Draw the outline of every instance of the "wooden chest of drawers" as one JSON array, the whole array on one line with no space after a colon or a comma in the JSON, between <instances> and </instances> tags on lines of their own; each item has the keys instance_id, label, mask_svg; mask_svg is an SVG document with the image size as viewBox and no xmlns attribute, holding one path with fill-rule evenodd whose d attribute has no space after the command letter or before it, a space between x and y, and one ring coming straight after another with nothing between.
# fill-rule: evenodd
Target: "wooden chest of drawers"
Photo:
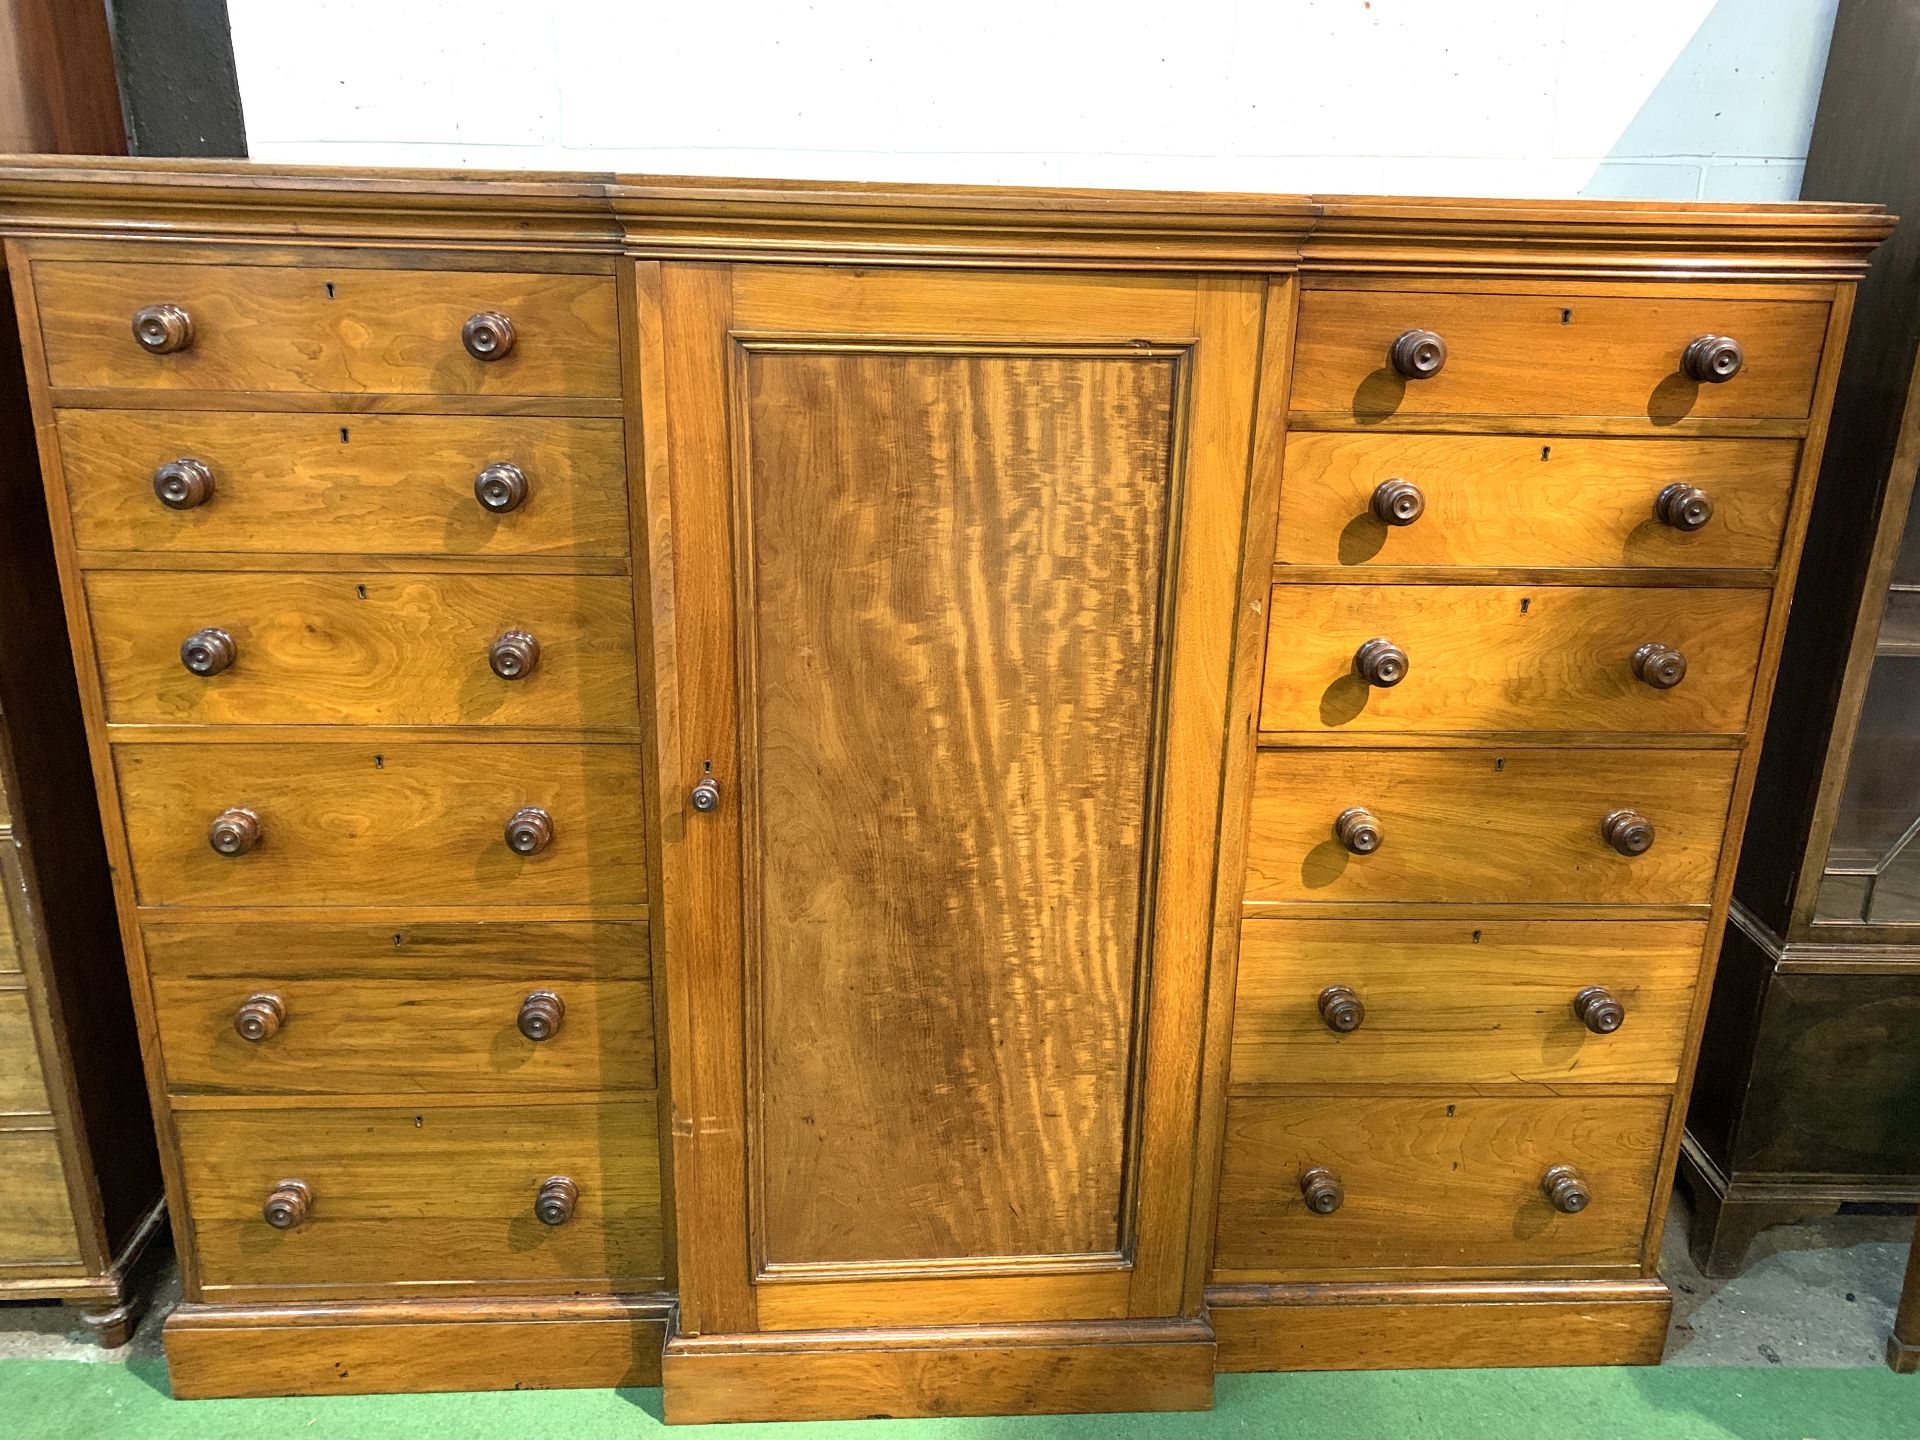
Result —
<instances>
[{"instance_id":1,"label":"wooden chest of drawers","mask_svg":"<svg viewBox=\"0 0 1920 1440\"><path fill-rule=\"evenodd\" d=\"M1870 209L1573 206L1052 193L16 165L0 193L94 747L188 1276L167 1340L179 1395L664 1380L669 1420L1204 1406L1219 1368L1657 1359L1669 1305L1652 1265L1701 1011L1855 275L1890 222Z\"/></svg>"}]
</instances>

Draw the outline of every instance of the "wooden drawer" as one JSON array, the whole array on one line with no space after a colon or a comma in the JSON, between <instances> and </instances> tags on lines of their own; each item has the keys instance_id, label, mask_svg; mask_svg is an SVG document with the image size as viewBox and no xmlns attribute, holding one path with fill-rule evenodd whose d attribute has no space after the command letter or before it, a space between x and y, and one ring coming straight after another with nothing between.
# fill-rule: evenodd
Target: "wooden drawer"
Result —
<instances>
[{"instance_id":1,"label":"wooden drawer","mask_svg":"<svg viewBox=\"0 0 1920 1440\"><path fill-rule=\"evenodd\" d=\"M1379 1271L1421 1271L1432 1277L1494 1271L1637 1266L1669 1108L1667 1097L1511 1098L1463 1094L1419 1097L1343 1095L1233 1098L1229 1102L1215 1259L1217 1278L1360 1278ZM1586 1210L1568 1215L1553 1208L1541 1186L1546 1170L1558 1164L1575 1166L1592 1197ZM1304 1202L1300 1176L1312 1166L1330 1169L1344 1191L1341 1205L1331 1214L1314 1213Z\"/></svg>"},{"instance_id":2,"label":"wooden drawer","mask_svg":"<svg viewBox=\"0 0 1920 1440\"><path fill-rule=\"evenodd\" d=\"M1685 588L1299 584L1274 587L1260 725L1267 732L1533 731L1742 733L1746 722L1771 593L1762 590ZM1388 639L1406 655L1405 679L1390 687L1371 685L1356 672L1356 653L1374 638ZM1672 648L1685 657L1685 676L1671 688L1657 689L1635 675L1634 653L1649 644Z\"/></svg>"},{"instance_id":3,"label":"wooden drawer","mask_svg":"<svg viewBox=\"0 0 1920 1440\"><path fill-rule=\"evenodd\" d=\"M139 902L148 905L639 905L646 900L640 749L627 745L433 744L133 744L116 747L115 759ZM208 825L229 806L251 809L258 817L261 838L251 853L223 857L209 846ZM521 807L542 807L552 819L553 837L545 851L517 855L505 844L504 827Z\"/></svg>"},{"instance_id":4,"label":"wooden drawer","mask_svg":"<svg viewBox=\"0 0 1920 1440\"><path fill-rule=\"evenodd\" d=\"M518 417L85 410L61 410L57 427L76 545L83 551L315 554L319 553L592 556L624 556L628 550L628 513L621 420ZM169 509L153 493L154 471L181 459L200 460L212 476L212 497L188 509ZM475 499L478 473L494 464L515 466L525 479L525 499L513 510L495 514Z\"/></svg>"},{"instance_id":5,"label":"wooden drawer","mask_svg":"<svg viewBox=\"0 0 1920 1440\"><path fill-rule=\"evenodd\" d=\"M1667 425L1683 418L1806 418L1829 319L1827 301L1725 299L1709 291L1637 294L1510 294L1328 289L1307 289L1301 294L1290 403L1293 411L1376 421L1395 415L1611 416ZM1744 367L1723 383L1696 383L1682 372L1682 355L1691 341L1706 334L1731 336L1744 348ZM1448 347L1443 369L1428 379L1406 380L1390 365L1389 350L1396 338L1412 328L1438 332Z\"/></svg>"},{"instance_id":6,"label":"wooden drawer","mask_svg":"<svg viewBox=\"0 0 1920 1440\"><path fill-rule=\"evenodd\" d=\"M28 996L23 990L0 991L0 1114L45 1114L50 1109L43 1067L33 1024Z\"/></svg>"},{"instance_id":7,"label":"wooden drawer","mask_svg":"<svg viewBox=\"0 0 1920 1440\"><path fill-rule=\"evenodd\" d=\"M1282 564L1336 566L1772 568L1778 557L1799 451L1796 440L1665 440L1552 437L1295 432L1287 438L1275 558ZM1655 518L1655 499L1674 484L1705 490L1713 509L1699 530L1680 530ZM1413 523L1392 526L1374 516L1372 504L1377 487L1397 478L1417 487L1424 509Z\"/></svg>"},{"instance_id":8,"label":"wooden drawer","mask_svg":"<svg viewBox=\"0 0 1920 1440\"><path fill-rule=\"evenodd\" d=\"M1411 902L1548 904L1707 905L1711 895L1737 758L1732 752L1542 749L1515 747L1436 750L1263 749L1256 760L1248 852L1247 899L1251 902ZM1600 834L1603 818L1624 807L1650 818L1656 832L1652 849L1632 858L1616 852ZM1334 835L1334 820L1349 807L1365 807L1379 819L1384 841L1371 855L1352 855Z\"/></svg>"},{"instance_id":9,"label":"wooden drawer","mask_svg":"<svg viewBox=\"0 0 1920 1440\"><path fill-rule=\"evenodd\" d=\"M1498 1084L1506 1081L1675 1084L1707 926L1691 922L1585 922L1254 920L1242 925L1232 1049L1234 1084ZM1576 1017L1573 1001L1591 987L1601 987L1625 1009L1625 1021L1610 1033L1597 1033ZM1346 987L1365 1009L1357 1029L1338 1033L1321 1013L1320 997L1332 987Z\"/></svg>"},{"instance_id":10,"label":"wooden drawer","mask_svg":"<svg viewBox=\"0 0 1920 1440\"><path fill-rule=\"evenodd\" d=\"M654 1090L654 1026L645 924L638 923L357 925L353 924L154 924L143 935L169 1084L176 1093L455 1093ZM565 1008L549 1037L531 1041L518 1026L528 996L550 991ZM235 1027L239 1008L265 994L277 1003L278 1028L264 1038L248 1041Z\"/></svg>"},{"instance_id":11,"label":"wooden drawer","mask_svg":"<svg viewBox=\"0 0 1920 1440\"><path fill-rule=\"evenodd\" d=\"M50 383L56 387L172 390L619 397L620 348L613 276L150 263L40 261L32 269ZM146 306L177 306L191 318L192 342L174 353L150 354L133 336L132 317ZM461 335L468 318L487 311L506 315L515 330L511 350L485 362L468 354Z\"/></svg>"},{"instance_id":12,"label":"wooden drawer","mask_svg":"<svg viewBox=\"0 0 1920 1440\"><path fill-rule=\"evenodd\" d=\"M203 1281L209 1287L297 1285L365 1287L404 1282L556 1282L577 1279L652 1280L663 1273L656 1109L651 1097L601 1103L506 1106L321 1108L175 1111L186 1195ZM278 1184L292 1178L308 1185L312 1199L305 1223L283 1231L266 1224L261 1209ZM542 1184L556 1175L570 1178L579 1190L575 1214L563 1224L545 1225L533 1208Z\"/></svg>"},{"instance_id":13,"label":"wooden drawer","mask_svg":"<svg viewBox=\"0 0 1920 1440\"><path fill-rule=\"evenodd\" d=\"M80 1264L81 1256L58 1139L51 1130L0 1131L0 1264Z\"/></svg>"},{"instance_id":14,"label":"wooden drawer","mask_svg":"<svg viewBox=\"0 0 1920 1440\"><path fill-rule=\"evenodd\" d=\"M110 571L90 573L85 584L110 723L500 725L637 729L639 725L631 584L617 576L313 574ZM181 663L181 642L208 626L229 635L236 654L229 668L210 676L195 675ZM503 679L490 668L489 647L515 629L539 641L537 662L521 679Z\"/></svg>"}]
</instances>

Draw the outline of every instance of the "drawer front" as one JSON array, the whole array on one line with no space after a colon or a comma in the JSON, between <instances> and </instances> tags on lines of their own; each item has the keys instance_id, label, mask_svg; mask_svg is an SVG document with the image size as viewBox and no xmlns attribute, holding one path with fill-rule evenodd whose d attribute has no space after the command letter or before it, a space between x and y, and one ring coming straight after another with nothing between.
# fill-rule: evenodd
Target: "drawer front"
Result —
<instances>
[{"instance_id":1,"label":"drawer front","mask_svg":"<svg viewBox=\"0 0 1920 1440\"><path fill-rule=\"evenodd\" d=\"M89 574L86 590L110 723L478 725L633 728L639 725L631 585L617 576L212 573L115 571ZM196 675L182 663L182 641L211 627L232 641L228 667L212 675ZM539 649L531 669L505 680L493 669L492 648L515 630L535 637Z\"/></svg>"},{"instance_id":2,"label":"drawer front","mask_svg":"<svg viewBox=\"0 0 1920 1440\"><path fill-rule=\"evenodd\" d=\"M50 382L54 387L180 390L616 397L621 393L616 293L612 276L338 268L41 261L32 268ZM172 353L150 353L134 338L133 317L144 308L164 304L183 310L191 323L191 342ZM505 315L513 326L513 345L497 359L477 360L465 347L462 330L472 316L489 312Z\"/></svg>"},{"instance_id":3,"label":"drawer front","mask_svg":"<svg viewBox=\"0 0 1920 1440\"><path fill-rule=\"evenodd\" d=\"M0 992L0 1114L43 1114L49 1111L49 1099L27 994L18 990Z\"/></svg>"},{"instance_id":4,"label":"drawer front","mask_svg":"<svg viewBox=\"0 0 1920 1440\"><path fill-rule=\"evenodd\" d=\"M1217 1271L1254 1272L1274 1279L1363 1277L1380 1270L1420 1270L1434 1275L1520 1269L1637 1266L1670 1102L1663 1097L1485 1098L1466 1093L1439 1097L1238 1097L1229 1101L1215 1263ZM1570 1215L1553 1207L1541 1184L1549 1167L1572 1165L1592 1197L1587 1209ZM1314 1166L1329 1169L1343 1191L1340 1206L1330 1214L1314 1213L1303 1198L1301 1176Z\"/></svg>"},{"instance_id":5,"label":"drawer front","mask_svg":"<svg viewBox=\"0 0 1920 1440\"><path fill-rule=\"evenodd\" d=\"M1778 557L1799 451L1798 440L1689 440L1296 432L1286 442L1276 557L1281 564L1337 566L1772 568ZM1698 529L1684 530L1656 518L1655 503L1668 487L1683 485L1705 491L1712 514ZM1412 484L1419 492L1420 512L1409 524L1388 524L1373 513L1378 488L1394 479Z\"/></svg>"},{"instance_id":6,"label":"drawer front","mask_svg":"<svg viewBox=\"0 0 1920 1440\"><path fill-rule=\"evenodd\" d=\"M1290 404L1292 410L1376 420L1396 415L1466 415L1613 416L1666 425L1686 417L1804 419L1808 414L1830 308L1825 301L1735 300L1702 293L1664 298L1308 289L1301 295ZM1701 384L1685 376L1681 359L1690 342L1703 335L1728 335L1742 345L1745 363L1733 379ZM1413 328L1438 332L1448 348L1443 368L1427 379L1405 379L1392 367L1389 351L1397 337Z\"/></svg>"},{"instance_id":7,"label":"drawer front","mask_svg":"<svg viewBox=\"0 0 1920 1440\"><path fill-rule=\"evenodd\" d=\"M1649 731L1736 734L1744 731L1770 600L1768 591L1743 589L1303 584L1274 587L1260 725L1267 732ZM1389 686L1372 684L1359 673L1361 647L1376 639L1389 640L1405 657L1404 678ZM1679 683L1660 689L1636 673L1636 654L1672 651L1685 658Z\"/></svg>"},{"instance_id":8,"label":"drawer front","mask_svg":"<svg viewBox=\"0 0 1920 1440\"><path fill-rule=\"evenodd\" d=\"M376 748L362 744L125 744L114 751L138 899L146 905L638 905L646 901L640 749L636 746L419 743ZM229 807L248 809L258 818L258 843L243 855L219 855L209 844L209 825ZM525 856L508 849L504 829L523 806L541 808L551 820L552 838L545 849Z\"/></svg>"},{"instance_id":9,"label":"drawer front","mask_svg":"<svg viewBox=\"0 0 1920 1440\"><path fill-rule=\"evenodd\" d=\"M64 410L56 421L76 544L81 550L216 553L624 556L629 548L622 423L617 419L90 410ZM205 500L186 508L170 508L155 496L155 471L186 459L205 465L213 489ZM479 474L492 466L513 466L524 480L524 498L504 513L490 510L475 497Z\"/></svg>"},{"instance_id":10,"label":"drawer front","mask_svg":"<svg viewBox=\"0 0 1920 1440\"><path fill-rule=\"evenodd\" d=\"M1248 852L1247 899L1251 902L1385 902L1706 905L1709 901L1737 763L1732 752L1515 749L1426 750L1266 749L1257 755ZM1622 808L1637 811L1655 826L1653 847L1632 858L1616 851L1600 833L1603 819ZM1352 806L1376 816L1383 839L1371 854L1351 854L1334 833L1335 820Z\"/></svg>"},{"instance_id":11,"label":"drawer front","mask_svg":"<svg viewBox=\"0 0 1920 1440\"><path fill-rule=\"evenodd\" d=\"M80 1264L79 1242L57 1137L50 1131L0 1131L0 1264Z\"/></svg>"},{"instance_id":12,"label":"drawer front","mask_svg":"<svg viewBox=\"0 0 1920 1440\"><path fill-rule=\"evenodd\" d=\"M1234 1084L1496 1084L1504 1081L1675 1084L1707 928L1694 922L1250 921L1242 926L1232 1050ZM1608 1032L1612 1014L1594 1003L1591 1025L1575 1011L1581 996L1621 1007L1626 1018ZM1348 995L1362 1008L1356 1029L1333 1028L1353 1018Z\"/></svg>"},{"instance_id":13,"label":"drawer front","mask_svg":"<svg viewBox=\"0 0 1920 1440\"><path fill-rule=\"evenodd\" d=\"M277 1108L237 1111L183 1110L175 1112L186 1192L203 1282L210 1287L292 1285L375 1286L390 1282L526 1282L660 1277L663 1263L655 1105L650 1098L592 1104L386 1108ZM301 1180L311 1193L305 1220L291 1229L275 1229L261 1215L269 1195L286 1180ZM578 1189L574 1214L562 1224L544 1224L534 1210L541 1187L552 1177L570 1178Z\"/></svg>"},{"instance_id":14,"label":"drawer front","mask_svg":"<svg viewBox=\"0 0 1920 1440\"><path fill-rule=\"evenodd\" d=\"M653 1016L644 923L382 926L351 925L155 924L143 933L169 1084L178 1093L521 1093L537 1091L651 1091L656 1087Z\"/></svg>"}]
</instances>

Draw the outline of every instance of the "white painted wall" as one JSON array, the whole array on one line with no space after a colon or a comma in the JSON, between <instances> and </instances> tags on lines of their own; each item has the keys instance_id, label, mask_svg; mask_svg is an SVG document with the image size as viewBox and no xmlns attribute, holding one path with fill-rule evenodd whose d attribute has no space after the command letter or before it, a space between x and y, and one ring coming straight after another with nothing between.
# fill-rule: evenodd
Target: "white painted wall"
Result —
<instances>
[{"instance_id":1,"label":"white painted wall","mask_svg":"<svg viewBox=\"0 0 1920 1440\"><path fill-rule=\"evenodd\" d=\"M1074 0L228 0L250 147L256 158L285 162L623 170L632 172L1252 190L1779 199L1796 195L1838 0Z\"/></svg>"}]
</instances>

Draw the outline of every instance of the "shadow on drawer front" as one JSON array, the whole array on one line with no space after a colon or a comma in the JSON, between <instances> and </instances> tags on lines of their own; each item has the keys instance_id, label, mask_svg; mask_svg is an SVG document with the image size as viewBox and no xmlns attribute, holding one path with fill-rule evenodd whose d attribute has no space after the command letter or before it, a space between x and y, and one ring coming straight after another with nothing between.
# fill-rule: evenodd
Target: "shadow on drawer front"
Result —
<instances>
[{"instance_id":1,"label":"shadow on drawer front","mask_svg":"<svg viewBox=\"0 0 1920 1440\"><path fill-rule=\"evenodd\" d=\"M1248 849L1247 902L1426 902L1663 906L1708 904L1738 756L1731 752L1513 749L1448 750L1272 749L1257 756Z\"/></svg>"},{"instance_id":2,"label":"shadow on drawer front","mask_svg":"<svg viewBox=\"0 0 1920 1440\"><path fill-rule=\"evenodd\" d=\"M1672 1084L1676 1079L1707 927L1695 922L1262 920L1242 924L1231 1070L1233 1084L1476 1084L1565 1081Z\"/></svg>"},{"instance_id":3,"label":"shadow on drawer front","mask_svg":"<svg viewBox=\"0 0 1920 1440\"><path fill-rule=\"evenodd\" d=\"M663 1269L655 1104L651 1099L596 1103L512 1107L196 1110L176 1112L189 1207L204 1280L210 1286L294 1284L372 1286L387 1282L659 1277Z\"/></svg>"},{"instance_id":4,"label":"shadow on drawer front","mask_svg":"<svg viewBox=\"0 0 1920 1440\"><path fill-rule=\"evenodd\" d=\"M189 390L617 397L621 392L615 282L610 275L523 274L45 261L33 268L50 383L57 387Z\"/></svg>"},{"instance_id":5,"label":"shadow on drawer front","mask_svg":"<svg viewBox=\"0 0 1920 1440\"><path fill-rule=\"evenodd\" d=\"M1263 732L1378 731L1539 731L1740 733L1744 731L1770 596L1763 590L1630 587L1287 584L1274 586L1260 723ZM1395 670L1382 673L1367 658L1385 640L1402 658Z\"/></svg>"},{"instance_id":6,"label":"shadow on drawer front","mask_svg":"<svg viewBox=\"0 0 1920 1440\"><path fill-rule=\"evenodd\" d=\"M627 745L399 744L377 750L368 744L125 744L114 749L138 899L148 905L638 905L646 902L640 749Z\"/></svg>"},{"instance_id":7,"label":"shadow on drawer front","mask_svg":"<svg viewBox=\"0 0 1920 1440\"><path fill-rule=\"evenodd\" d=\"M1365 1098L1347 1095L1230 1099L1216 1251L1216 1279L1364 1278L1370 1271L1412 1269L1439 1274L1535 1267L1636 1266L1669 1106L1667 1098Z\"/></svg>"},{"instance_id":8,"label":"shadow on drawer front","mask_svg":"<svg viewBox=\"0 0 1920 1440\"><path fill-rule=\"evenodd\" d=\"M94 410L67 409L58 414L58 432L77 548L85 551L624 556L628 521L622 422L617 419Z\"/></svg>"}]
</instances>

